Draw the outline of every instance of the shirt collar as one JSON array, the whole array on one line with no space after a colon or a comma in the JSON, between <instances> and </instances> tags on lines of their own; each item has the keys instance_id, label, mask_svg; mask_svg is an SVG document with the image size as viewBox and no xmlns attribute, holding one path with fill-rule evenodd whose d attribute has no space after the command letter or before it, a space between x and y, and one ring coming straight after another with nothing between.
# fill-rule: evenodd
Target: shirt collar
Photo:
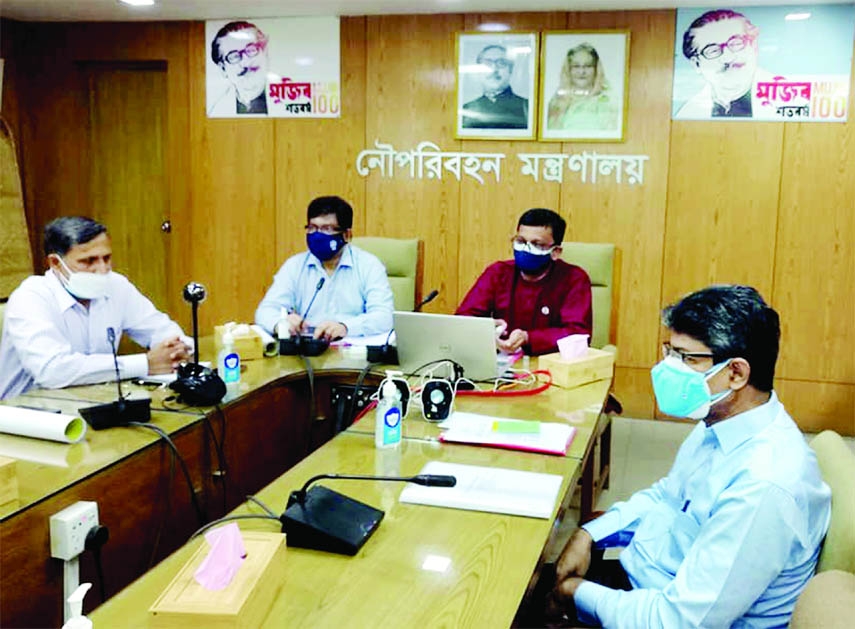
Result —
<instances>
[{"instance_id":1,"label":"shirt collar","mask_svg":"<svg viewBox=\"0 0 855 629\"><path fill-rule=\"evenodd\" d=\"M346 243L342 255L336 268L341 267L353 267L353 253L350 243ZM307 254L307 266L313 266L319 268L323 268L323 263L313 254L309 251Z\"/></svg>"},{"instance_id":2,"label":"shirt collar","mask_svg":"<svg viewBox=\"0 0 855 629\"><path fill-rule=\"evenodd\" d=\"M57 302L62 313L71 308L80 303L66 289L55 273L52 269L48 269L45 273L46 282L50 290Z\"/></svg>"},{"instance_id":3,"label":"shirt collar","mask_svg":"<svg viewBox=\"0 0 855 629\"><path fill-rule=\"evenodd\" d=\"M709 430L713 431L723 452L727 454L735 449L746 441L752 438L773 422L777 416L781 405L775 392L772 391L769 400L763 404L713 425Z\"/></svg>"}]
</instances>

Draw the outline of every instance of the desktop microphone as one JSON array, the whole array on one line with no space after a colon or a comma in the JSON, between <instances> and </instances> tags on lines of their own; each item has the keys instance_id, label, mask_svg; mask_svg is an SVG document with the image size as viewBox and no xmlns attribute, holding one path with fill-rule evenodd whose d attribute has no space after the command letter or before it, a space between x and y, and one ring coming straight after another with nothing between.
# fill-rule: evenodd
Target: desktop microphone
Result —
<instances>
[{"instance_id":1,"label":"desktop microphone","mask_svg":"<svg viewBox=\"0 0 855 629\"><path fill-rule=\"evenodd\" d=\"M329 346L329 340L322 338L315 338L310 335L296 334L286 338L280 338L279 343L279 355L317 356L323 353ZM325 282L325 277L320 278L310 301L301 318L304 322L318 294L322 288Z\"/></svg>"},{"instance_id":2,"label":"desktop microphone","mask_svg":"<svg viewBox=\"0 0 855 629\"><path fill-rule=\"evenodd\" d=\"M131 422L149 422L151 417L150 398L136 399L126 399L122 392L120 371L118 362L115 332L112 327L107 327L107 337L111 347L113 357L118 395L118 399L113 402L78 409L82 417L96 430L113 427L126 425Z\"/></svg>"},{"instance_id":3,"label":"desktop microphone","mask_svg":"<svg viewBox=\"0 0 855 629\"><path fill-rule=\"evenodd\" d=\"M407 482L436 487L453 487L457 484L454 476L425 474L408 477L357 475L323 474L310 478L300 490L291 492L286 510L280 517L283 532L287 535L288 546L314 549L348 555L355 555L377 528L384 516L384 512L320 485L308 489L311 484L320 479L369 480Z\"/></svg>"},{"instance_id":4,"label":"desktop microphone","mask_svg":"<svg viewBox=\"0 0 855 629\"><path fill-rule=\"evenodd\" d=\"M202 284L195 282L189 282L183 289L184 300L191 304L194 345L194 363L181 363L176 371L176 379L168 386L178 393L180 401L190 405L199 406L212 406L218 404L226 394L226 387L222 378L211 369L199 364L198 320L197 315L198 305L206 299L206 289Z\"/></svg>"},{"instance_id":5,"label":"desktop microphone","mask_svg":"<svg viewBox=\"0 0 855 629\"><path fill-rule=\"evenodd\" d=\"M437 297L439 293L439 289L434 289L423 299L416 306L413 311L416 312L421 312L422 307L426 305L432 301Z\"/></svg>"},{"instance_id":6,"label":"desktop microphone","mask_svg":"<svg viewBox=\"0 0 855 629\"><path fill-rule=\"evenodd\" d=\"M397 348L389 344L394 327L387 336L384 344L379 346L369 345L366 349L366 361L373 363L379 363L397 365L399 362ZM434 289L414 307L413 312L420 312L422 307L435 299L439 293L439 289Z\"/></svg>"}]
</instances>

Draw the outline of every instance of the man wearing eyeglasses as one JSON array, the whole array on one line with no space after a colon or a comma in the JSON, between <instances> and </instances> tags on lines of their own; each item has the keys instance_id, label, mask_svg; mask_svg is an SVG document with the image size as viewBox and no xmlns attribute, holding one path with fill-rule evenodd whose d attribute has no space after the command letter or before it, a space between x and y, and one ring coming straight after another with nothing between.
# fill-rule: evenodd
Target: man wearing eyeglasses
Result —
<instances>
[{"instance_id":1,"label":"man wearing eyeglasses","mask_svg":"<svg viewBox=\"0 0 855 629\"><path fill-rule=\"evenodd\" d=\"M550 615L562 613L602 627L786 627L797 599L814 572L830 519L830 490L823 480L814 454L772 387L781 331L778 315L753 288L746 286L715 286L694 293L665 309L662 320L667 329L662 359L652 370L653 392L662 413L699 422L682 444L667 477L616 505L572 534L557 563ZM602 560L602 548L624 547L618 561Z\"/></svg>"},{"instance_id":2,"label":"man wearing eyeglasses","mask_svg":"<svg viewBox=\"0 0 855 629\"><path fill-rule=\"evenodd\" d=\"M238 114L268 114L266 95L268 66L267 49L268 40L266 35L252 23L243 21L235 21L227 24L218 31L211 44L211 57L231 86L214 104L208 114L214 117Z\"/></svg>"},{"instance_id":3,"label":"man wearing eyeglasses","mask_svg":"<svg viewBox=\"0 0 855 629\"><path fill-rule=\"evenodd\" d=\"M585 271L560 259L566 223L558 214L551 210L536 207L525 212L519 219L516 233L511 240L514 259L495 262L484 271L459 305L455 314L496 318L498 328L503 331L497 342L498 348L510 354L521 349L533 356L557 351L557 340L572 334L592 334L591 282Z\"/></svg>"},{"instance_id":4,"label":"man wearing eyeglasses","mask_svg":"<svg viewBox=\"0 0 855 629\"><path fill-rule=\"evenodd\" d=\"M316 338L332 340L349 336L365 336L390 332L392 325L393 297L385 268L377 257L351 244L353 213L352 207L338 196L324 196L312 200L307 211L306 239L308 251L290 257L275 275L273 283L256 310L255 321L269 332L284 338L296 334L312 334ZM322 277L324 281L321 289L317 288Z\"/></svg>"},{"instance_id":5,"label":"man wearing eyeglasses","mask_svg":"<svg viewBox=\"0 0 855 629\"><path fill-rule=\"evenodd\" d=\"M756 118L763 113L774 114L774 108L764 113L754 93L753 86L755 82L769 76L768 72L758 69L758 47L759 29L741 13L726 9L718 9L705 13L692 22L683 37L683 54L707 83L705 87L685 103L676 114L675 119L746 118Z\"/></svg>"},{"instance_id":6,"label":"man wearing eyeglasses","mask_svg":"<svg viewBox=\"0 0 855 629\"><path fill-rule=\"evenodd\" d=\"M477 63L483 70L482 86L483 92L482 96L463 105L462 118L462 128L523 129L528 128L528 99L519 96L511 91L510 80L514 65L504 46L493 44L482 49L477 58Z\"/></svg>"}]
</instances>

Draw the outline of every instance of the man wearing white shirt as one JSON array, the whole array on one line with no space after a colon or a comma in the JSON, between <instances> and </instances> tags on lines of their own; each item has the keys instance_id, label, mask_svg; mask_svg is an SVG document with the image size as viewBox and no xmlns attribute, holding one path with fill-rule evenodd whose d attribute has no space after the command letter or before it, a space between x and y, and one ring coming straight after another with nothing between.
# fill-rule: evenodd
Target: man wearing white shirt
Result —
<instances>
[{"instance_id":1,"label":"man wearing white shirt","mask_svg":"<svg viewBox=\"0 0 855 629\"><path fill-rule=\"evenodd\" d=\"M772 389L780 332L778 316L752 287L719 285L693 293L665 310L663 320L667 328L662 359L652 370L653 387L659 409L668 415L701 420L685 440L668 475L573 533L558 561L552 599L570 615L574 605L578 620L605 627L786 627L799 594L813 574L830 518L830 490L822 479L814 453ZM619 564L591 556L594 547L625 546Z\"/></svg>"},{"instance_id":2,"label":"man wearing white shirt","mask_svg":"<svg viewBox=\"0 0 855 629\"><path fill-rule=\"evenodd\" d=\"M55 388L106 381L116 376L107 329L113 328L118 342L124 332L141 345L151 349L146 353L118 357L120 374L123 378L168 373L190 357L192 340L184 336L181 327L160 311L122 275L112 272L112 251L110 238L104 225L84 217L60 217L45 227L45 253L49 268L43 276L30 276L12 293L7 304L0 348L0 400L19 395L34 387Z\"/></svg>"}]
</instances>

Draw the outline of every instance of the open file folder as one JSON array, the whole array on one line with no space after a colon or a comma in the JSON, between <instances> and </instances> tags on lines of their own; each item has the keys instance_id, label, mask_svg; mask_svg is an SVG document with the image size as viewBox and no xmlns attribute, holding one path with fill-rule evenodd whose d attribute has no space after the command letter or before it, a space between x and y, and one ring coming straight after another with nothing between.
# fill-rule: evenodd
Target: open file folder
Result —
<instances>
[{"instance_id":1,"label":"open file folder","mask_svg":"<svg viewBox=\"0 0 855 629\"><path fill-rule=\"evenodd\" d=\"M556 475L451 463L440 461L431 461L423 467L420 474L439 474L456 476L457 482L454 487L425 487L409 483L401 493L400 502L478 511L500 513L546 519L551 518L563 477Z\"/></svg>"},{"instance_id":2,"label":"open file folder","mask_svg":"<svg viewBox=\"0 0 855 629\"><path fill-rule=\"evenodd\" d=\"M479 445L565 456L576 432L576 428L562 423L529 421L494 417L472 413L455 412L439 427L448 429L438 437L441 441Z\"/></svg>"}]
</instances>

